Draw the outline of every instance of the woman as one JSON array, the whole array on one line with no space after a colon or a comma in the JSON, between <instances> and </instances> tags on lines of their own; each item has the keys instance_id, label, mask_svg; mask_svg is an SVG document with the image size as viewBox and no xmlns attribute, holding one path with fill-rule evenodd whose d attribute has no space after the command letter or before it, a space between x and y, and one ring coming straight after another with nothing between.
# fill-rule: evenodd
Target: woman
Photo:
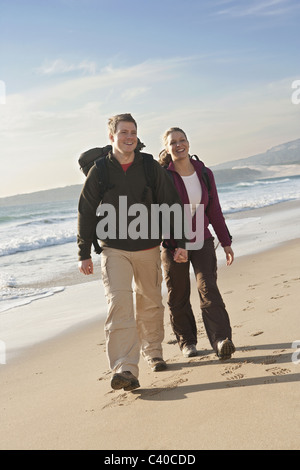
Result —
<instances>
[{"instance_id":1,"label":"woman","mask_svg":"<svg viewBox=\"0 0 300 470\"><path fill-rule=\"evenodd\" d=\"M212 171L206 168L211 187L211 193L209 198L208 189L202 177L203 163L192 159L189 154L189 143L185 132L179 128L175 127L166 131L163 137L165 148L159 155L159 163L167 168L172 177L183 204L190 204L193 218L195 216L196 204L202 203L205 209L204 218L204 243L202 249L189 250L188 262L176 263L173 258L176 249L171 240L165 242L162 251L162 259L168 291L168 303L172 328L184 357L197 356L197 328L190 301L190 282L189 267L191 262L195 274L204 324L210 344L220 359L229 359L236 349L232 342L230 320L217 285L217 263L214 245L214 240L208 228L208 224L211 224L225 252L227 265L232 265L234 254L231 247L231 239L222 212Z\"/></svg>"}]
</instances>

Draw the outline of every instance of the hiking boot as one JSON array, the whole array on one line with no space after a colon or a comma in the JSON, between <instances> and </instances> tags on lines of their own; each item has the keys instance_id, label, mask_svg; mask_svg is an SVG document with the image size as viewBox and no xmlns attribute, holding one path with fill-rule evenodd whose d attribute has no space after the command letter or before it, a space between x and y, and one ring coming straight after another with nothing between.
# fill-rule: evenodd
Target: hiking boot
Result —
<instances>
[{"instance_id":1,"label":"hiking boot","mask_svg":"<svg viewBox=\"0 0 300 470\"><path fill-rule=\"evenodd\" d=\"M162 371L167 369L167 365L165 361L160 357L156 357L148 360L148 362L153 372Z\"/></svg>"},{"instance_id":2,"label":"hiking boot","mask_svg":"<svg viewBox=\"0 0 300 470\"><path fill-rule=\"evenodd\" d=\"M114 390L118 390L123 388L126 392L127 391L133 390L140 387L140 385L138 379L129 371L123 371L125 372L115 373L113 376L111 380L111 386Z\"/></svg>"},{"instance_id":3,"label":"hiking boot","mask_svg":"<svg viewBox=\"0 0 300 470\"><path fill-rule=\"evenodd\" d=\"M195 345L193 344L188 344L190 345L185 345L182 350L182 352L183 356L187 358L188 357L192 357L197 356L197 350Z\"/></svg>"},{"instance_id":4,"label":"hiking boot","mask_svg":"<svg viewBox=\"0 0 300 470\"><path fill-rule=\"evenodd\" d=\"M222 360L230 359L232 354L235 352L235 347L231 340L230 341L227 337L226 339L217 343L217 355L221 361Z\"/></svg>"}]
</instances>

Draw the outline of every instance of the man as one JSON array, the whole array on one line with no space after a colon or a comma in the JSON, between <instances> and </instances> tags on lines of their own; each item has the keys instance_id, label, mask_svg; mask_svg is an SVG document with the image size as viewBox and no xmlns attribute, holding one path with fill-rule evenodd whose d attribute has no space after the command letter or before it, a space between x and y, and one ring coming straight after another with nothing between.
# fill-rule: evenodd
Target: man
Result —
<instances>
[{"instance_id":1,"label":"man","mask_svg":"<svg viewBox=\"0 0 300 470\"><path fill-rule=\"evenodd\" d=\"M111 388L116 389L132 390L140 386L138 379L139 370L138 366L140 351L154 371L165 370L166 366L162 352L162 343L164 335L163 318L164 310L161 294L161 274L160 251L161 233L151 233L151 204L166 204L170 206L176 203L182 206L172 181L161 166L154 159L155 195L147 185L142 155L136 148L138 143L136 122L130 114L120 114L109 119L108 128L112 150L106 159L110 185L101 201L98 171L95 165L90 170L80 196L78 214L79 271L86 275L93 274L93 265L90 252L97 221L96 212L100 202L103 206L109 204L115 211L115 226L113 230L100 234L102 252L101 257L102 278L108 305L108 313L105 325L107 352L110 367L112 371ZM133 237L124 232L124 226L128 230L134 219L129 208L135 208L140 204L144 205L141 209L147 208L147 219L142 219L149 236ZM185 262L187 258L183 233L181 239L177 240L178 249L174 258L176 262ZM135 283L136 303L136 315L134 311L132 284L133 278ZM124 213L124 197L128 208L128 213Z\"/></svg>"}]
</instances>

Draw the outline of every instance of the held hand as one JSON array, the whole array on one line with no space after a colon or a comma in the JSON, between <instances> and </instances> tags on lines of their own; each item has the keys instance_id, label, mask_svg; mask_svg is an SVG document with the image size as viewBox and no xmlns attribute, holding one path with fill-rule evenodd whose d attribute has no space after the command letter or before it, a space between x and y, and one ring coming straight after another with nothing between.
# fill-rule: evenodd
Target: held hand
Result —
<instances>
[{"instance_id":1,"label":"held hand","mask_svg":"<svg viewBox=\"0 0 300 470\"><path fill-rule=\"evenodd\" d=\"M223 248L225 249L224 250L226 255L227 266L229 266L233 263L234 259L234 253L231 247L232 246L227 246Z\"/></svg>"},{"instance_id":2,"label":"held hand","mask_svg":"<svg viewBox=\"0 0 300 470\"><path fill-rule=\"evenodd\" d=\"M187 250L186 250L182 248L177 248L176 247L174 256L173 258L175 262L179 263L183 263L188 261L188 254Z\"/></svg>"},{"instance_id":3,"label":"held hand","mask_svg":"<svg viewBox=\"0 0 300 470\"><path fill-rule=\"evenodd\" d=\"M91 259L86 259L88 260L79 261L78 266L80 272L86 275L93 274L93 263Z\"/></svg>"}]
</instances>

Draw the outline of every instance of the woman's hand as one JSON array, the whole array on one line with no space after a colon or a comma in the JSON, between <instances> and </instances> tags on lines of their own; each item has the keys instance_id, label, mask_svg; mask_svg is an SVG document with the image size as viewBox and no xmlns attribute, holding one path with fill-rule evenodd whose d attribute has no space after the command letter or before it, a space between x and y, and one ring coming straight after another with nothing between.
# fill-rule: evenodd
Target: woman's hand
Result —
<instances>
[{"instance_id":1,"label":"woman's hand","mask_svg":"<svg viewBox=\"0 0 300 470\"><path fill-rule=\"evenodd\" d=\"M183 263L188 261L188 254L187 250L186 250L182 248L176 248L175 251L174 258L173 258L175 262L179 263Z\"/></svg>"},{"instance_id":2,"label":"woman's hand","mask_svg":"<svg viewBox=\"0 0 300 470\"><path fill-rule=\"evenodd\" d=\"M227 266L229 266L233 263L234 259L234 253L231 247L232 246L226 246L225 248L224 246L225 255L226 253L226 258Z\"/></svg>"}]
</instances>

